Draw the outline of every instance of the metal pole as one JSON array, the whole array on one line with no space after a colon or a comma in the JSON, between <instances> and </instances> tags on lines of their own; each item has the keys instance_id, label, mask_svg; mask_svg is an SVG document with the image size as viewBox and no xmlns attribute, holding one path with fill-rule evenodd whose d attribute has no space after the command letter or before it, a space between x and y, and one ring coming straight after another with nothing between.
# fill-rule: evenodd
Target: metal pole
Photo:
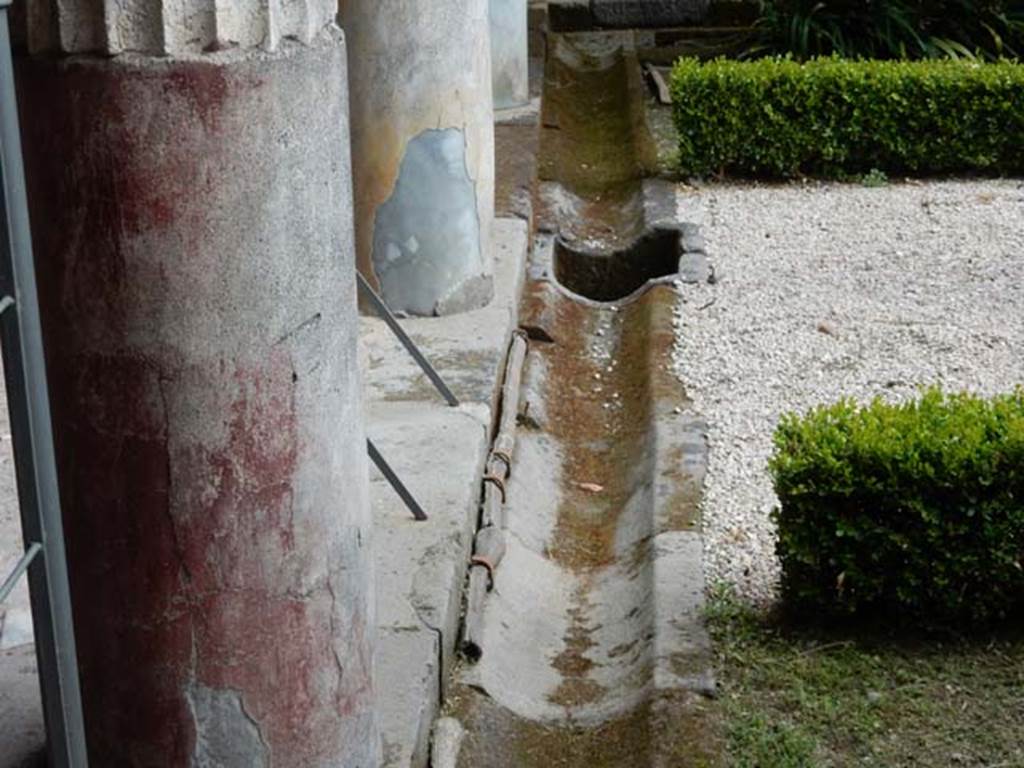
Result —
<instances>
[{"instance_id":1,"label":"metal pole","mask_svg":"<svg viewBox=\"0 0 1024 768\"><path fill-rule=\"evenodd\" d=\"M422 522L428 519L427 515L411 493L376 448L374 444L368 438L367 443L368 453L371 459L388 481L396 492L402 499L416 520Z\"/></svg>"},{"instance_id":2,"label":"metal pole","mask_svg":"<svg viewBox=\"0 0 1024 768\"><path fill-rule=\"evenodd\" d=\"M369 300L378 315L382 318L437 389L451 407L459 406L459 402L440 376L400 325L383 300L373 289L363 276L357 272L357 279L360 292Z\"/></svg>"},{"instance_id":3,"label":"metal pole","mask_svg":"<svg viewBox=\"0 0 1024 768\"><path fill-rule=\"evenodd\" d=\"M0 264L3 293L13 297L15 304L0 319L6 383L24 540L27 550L38 541L43 551L28 566L36 649L50 765L56 768L87 768L87 759L60 506L36 284L29 224L8 23L9 0L0 0L0 168L2 172L0 216Z\"/></svg>"},{"instance_id":4,"label":"metal pole","mask_svg":"<svg viewBox=\"0 0 1024 768\"><path fill-rule=\"evenodd\" d=\"M0 603L6 600L9 595L13 590L19 579L23 575L37 555L42 551L42 545L36 541L21 557L15 567L0 587Z\"/></svg>"}]
</instances>

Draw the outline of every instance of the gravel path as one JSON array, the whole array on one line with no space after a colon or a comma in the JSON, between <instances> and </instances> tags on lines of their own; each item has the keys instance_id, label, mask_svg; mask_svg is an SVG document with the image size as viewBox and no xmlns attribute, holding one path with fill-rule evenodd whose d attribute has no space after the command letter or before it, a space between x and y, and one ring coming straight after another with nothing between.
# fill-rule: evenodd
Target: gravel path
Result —
<instances>
[{"instance_id":1,"label":"gravel path","mask_svg":"<svg viewBox=\"0 0 1024 768\"><path fill-rule=\"evenodd\" d=\"M685 286L677 317L676 370L710 425L710 461L703 507L708 582L732 582L739 594L759 604L773 600L778 574L770 512L776 501L765 466L771 451L771 435L780 415L850 395L862 400L878 395L894 400L912 398L921 384L940 383L945 387L993 394L1024 383L1024 185L1019 181L907 183L871 188L852 185L724 186L679 189L679 218L701 224L719 281L713 285Z\"/></svg>"}]
</instances>

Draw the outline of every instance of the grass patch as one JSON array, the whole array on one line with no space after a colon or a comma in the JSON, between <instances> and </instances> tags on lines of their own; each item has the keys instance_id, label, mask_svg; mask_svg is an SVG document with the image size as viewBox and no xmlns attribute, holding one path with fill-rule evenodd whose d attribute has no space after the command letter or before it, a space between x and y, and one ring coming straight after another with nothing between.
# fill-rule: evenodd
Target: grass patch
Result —
<instances>
[{"instance_id":1,"label":"grass patch","mask_svg":"<svg viewBox=\"0 0 1024 768\"><path fill-rule=\"evenodd\" d=\"M889 183L889 179L886 173L876 168L863 175L860 180L861 184L866 187L873 188L877 188L885 186Z\"/></svg>"},{"instance_id":2,"label":"grass patch","mask_svg":"<svg viewBox=\"0 0 1024 768\"><path fill-rule=\"evenodd\" d=\"M728 740L726 764L740 768L805 768L859 766L933 766L1022 768L1024 761L1024 631L977 637L950 634L909 637L906 632L881 627L832 630L790 623L757 614L736 599L728 589L716 589L708 604L708 625L715 643L721 695L720 702Z\"/></svg>"}]
</instances>

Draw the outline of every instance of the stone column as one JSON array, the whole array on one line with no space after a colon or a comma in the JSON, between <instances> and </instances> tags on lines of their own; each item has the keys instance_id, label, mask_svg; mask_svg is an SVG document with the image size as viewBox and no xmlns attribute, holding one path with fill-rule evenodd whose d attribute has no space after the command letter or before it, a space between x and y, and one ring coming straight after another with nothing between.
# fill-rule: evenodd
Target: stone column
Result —
<instances>
[{"instance_id":1,"label":"stone column","mask_svg":"<svg viewBox=\"0 0 1024 768\"><path fill-rule=\"evenodd\" d=\"M93 766L295 768L377 765L379 753L372 680L373 605L367 465L358 368L345 48L332 0L298 0L294 3L29 0L17 76L53 410L89 748Z\"/></svg>"},{"instance_id":2,"label":"stone column","mask_svg":"<svg viewBox=\"0 0 1024 768\"><path fill-rule=\"evenodd\" d=\"M357 251L359 270L379 289L392 310L418 315L449 314L485 305L492 296L493 260L489 248L494 206L494 145L488 10L488 0L342 0L339 16L349 43Z\"/></svg>"},{"instance_id":3,"label":"stone column","mask_svg":"<svg viewBox=\"0 0 1024 768\"><path fill-rule=\"evenodd\" d=\"M529 102L528 37L528 0L490 0L490 23L492 47L492 75L494 104L497 109L521 106Z\"/></svg>"}]
</instances>

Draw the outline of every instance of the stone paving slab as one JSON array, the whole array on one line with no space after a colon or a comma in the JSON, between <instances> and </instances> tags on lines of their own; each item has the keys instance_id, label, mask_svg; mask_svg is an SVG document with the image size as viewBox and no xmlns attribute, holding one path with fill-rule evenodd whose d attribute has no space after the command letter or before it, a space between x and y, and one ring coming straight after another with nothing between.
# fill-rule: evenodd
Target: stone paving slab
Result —
<instances>
[{"instance_id":1,"label":"stone paving slab","mask_svg":"<svg viewBox=\"0 0 1024 768\"><path fill-rule=\"evenodd\" d=\"M527 245L527 223L521 220L501 218L494 220L493 241L495 264L495 297L486 307L466 313L436 318L409 318L402 320L403 326L461 401L492 406L496 393L496 384L511 333L515 326L516 306L521 291ZM376 317L362 317L360 325L360 339L367 362L366 394L369 401L440 401L435 389L383 322Z\"/></svg>"},{"instance_id":2,"label":"stone paving slab","mask_svg":"<svg viewBox=\"0 0 1024 768\"><path fill-rule=\"evenodd\" d=\"M449 408L380 319L367 317L360 319L369 436L431 518L423 523L416 522L380 473L372 470L370 491L375 527L378 646L376 664L385 766L424 768L428 760L430 730L441 706L442 684L451 668L460 616L462 590L475 527L483 468L488 450L498 388L509 340L516 324L527 251L527 222L516 219L497 219L494 228L496 297L487 307L457 316L402 319L403 326L433 363L463 405Z\"/></svg>"},{"instance_id":3,"label":"stone paving slab","mask_svg":"<svg viewBox=\"0 0 1024 768\"><path fill-rule=\"evenodd\" d=\"M441 633L449 645L457 628L461 588L473 536L485 456L489 442L485 423L470 410L428 403L377 403L370 406L368 430L371 438L430 518L422 522L414 520L390 485L376 469L372 469L370 495L375 524L376 584L378 603L378 626L396 630L428 628Z\"/></svg>"},{"instance_id":4,"label":"stone paving slab","mask_svg":"<svg viewBox=\"0 0 1024 768\"><path fill-rule=\"evenodd\" d=\"M437 707L436 702L441 698L440 687L441 674L438 665L440 654L439 636L433 631L420 628L380 629L377 641L378 670L376 682L381 701L379 716L382 724L383 758L385 766L425 766L428 762L430 734Z\"/></svg>"},{"instance_id":5,"label":"stone paving slab","mask_svg":"<svg viewBox=\"0 0 1024 768\"><path fill-rule=\"evenodd\" d=\"M43 765L42 753L45 738L34 649L32 645L23 645L13 649L0 651L0 768L33 768Z\"/></svg>"}]
</instances>

